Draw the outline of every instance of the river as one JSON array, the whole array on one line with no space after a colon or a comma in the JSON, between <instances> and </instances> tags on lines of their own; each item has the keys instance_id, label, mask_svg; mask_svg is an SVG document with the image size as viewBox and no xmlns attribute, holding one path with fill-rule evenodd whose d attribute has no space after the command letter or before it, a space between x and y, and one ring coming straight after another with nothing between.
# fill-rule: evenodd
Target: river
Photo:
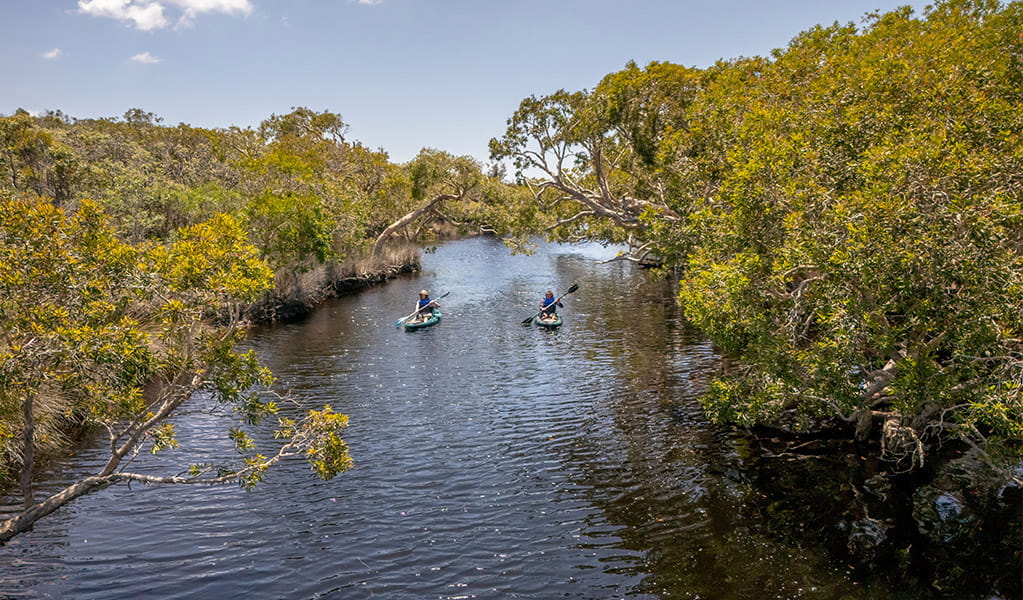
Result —
<instances>
[{"instance_id":1,"label":"river","mask_svg":"<svg viewBox=\"0 0 1023 600\"><path fill-rule=\"evenodd\" d=\"M328 482L317 480L303 461L286 462L250 493L236 487L115 486L75 501L0 549L0 598L138 599L221 598L463 599L467 598L822 599L912 598L912 593L858 580L803 532L780 530L754 454L740 436L707 423L696 400L719 361L709 344L680 320L669 288L600 246L542 246L534 255L512 255L498 241L480 238L441 244L424 255L422 272L327 303L303 322L260 328L250 341L296 408L330 405L351 417L346 435L356 467ZM199 398L175 421L183 448L211 458L231 452L224 434L231 417ZM395 319L410 312L418 289L426 287L435 298L443 293L441 324L411 334L395 328ZM548 288L560 295L575 282L580 289L564 299L564 326L551 332L521 325ZM57 464L44 491L97 468L103 453L99 442ZM196 459L182 450L139 458L134 468L156 472L182 468Z\"/></svg>"}]
</instances>

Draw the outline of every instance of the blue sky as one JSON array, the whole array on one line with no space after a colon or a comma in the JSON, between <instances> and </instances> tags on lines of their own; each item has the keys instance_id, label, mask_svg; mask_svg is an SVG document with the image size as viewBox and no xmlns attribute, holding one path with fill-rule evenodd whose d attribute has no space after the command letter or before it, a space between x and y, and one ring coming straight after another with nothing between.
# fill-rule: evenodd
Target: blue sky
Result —
<instances>
[{"instance_id":1,"label":"blue sky","mask_svg":"<svg viewBox=\"0 0 1023 600\"><path fill-rule=\"evenodd\" d=\"M199 127L254 127L272 114L284 114L297 106L338 113L350 127L348 137L374 149L383 148L396 163L410 160L425 146L486 160L488 139L503 134L506 120L526 96L590 88L631 59L642 65L657 60L704 68L723 58L769 54L774 48L784 48L797 33L818 24L860 22L865 13L910 5L919 13L926 3L889 0L321 0L0 0L0 116L22 108L34 112L58 110L77 118L119 117L133 107L157 114L167 124L185 123Z\"/></svg>"}]
</instances>

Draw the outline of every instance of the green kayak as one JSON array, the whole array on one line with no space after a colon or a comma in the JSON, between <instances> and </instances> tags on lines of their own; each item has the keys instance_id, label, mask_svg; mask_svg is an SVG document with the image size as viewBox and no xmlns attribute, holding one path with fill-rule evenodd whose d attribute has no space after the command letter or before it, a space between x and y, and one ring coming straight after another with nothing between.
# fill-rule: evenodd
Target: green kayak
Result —
<instances>
[{"instance_id":1,"label":"green kayak","mask_svg":"<svg viewBox=\"0 0 1023 600\"><path fill-rule=\"evenodd\" d=\"M404 326L405 330L408 331L426 328L437 324L441 318L441 313L438 311L434 311L430 317L422 321L417 321L409 320L405 321Z\"/></svg>"},{"instance_id":2,"label":"green kayak","mask_svg":"<svg viewBox=\"0 0 1023 600\"><path fill-rule=\"evenodd\" d=\"M556 313L547 318L542 318L539 314L533 319L535 325L549 329L552 329L560 326L563 322L561 316Z\"/></svg>"}]
</instances>

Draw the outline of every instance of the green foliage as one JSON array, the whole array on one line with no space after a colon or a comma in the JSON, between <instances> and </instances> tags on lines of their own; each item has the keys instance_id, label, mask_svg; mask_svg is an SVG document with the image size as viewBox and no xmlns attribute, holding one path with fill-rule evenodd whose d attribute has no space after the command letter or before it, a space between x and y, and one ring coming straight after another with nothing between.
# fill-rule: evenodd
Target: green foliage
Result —
<instances>
[{"instance_id":1,"label":"green foliage","mask_svg":"<svg viewBox=\"0 0 1023 600\"><path fill-rule=\"evenodd\" d=\"M80 173L79 161L71 148L60 140L61 130L51 131L37 125L35 120L22 110L12 116L0 119L0 191L12 196L50 196L59 205L65 204L70 198L72 189ZM58 126L64 123L57 121Z\"/></svg>"},{"instance_id":2,"label":"green foliage","mask_svg":"<svg viewBox=\"0 0 1023 600\"><path fill-rule=\"evenodd\" d=\"M176 438L174 427L172 423L164 423L159 426L153 428L152 433L152 446L150 450L152 454L156 454L163 450L179 448L179 444Z\"/></svg>"},{"instance_id":3,"label":"green foliage","mask_svg":"<svg viewBox=\"0 0 1023 600\"><path fill-rule=\"evenodd\" d=\"M519 179L530 184L540 208L522 216L519 232L540 224L551 240L566 241L594 240L602 242L627 243L636 249L635 258L645 259L651 253L663 254L651 232L677 222L690 210L687 204L677 200L670 206L669 186L676 156L665 153L663 148L687 126L685 111L705 84L703 72L672 64L655 62L642 69L630 62L623 71L607 75L593 91L570 93L562 90L547 96L525 98L510 120L504 137L490 141L491 158L513 160Z\"/></svg>"},{"instance_id":4,"label":"green foliage","mask_svg":"<svg viewBox=\"0 0 1023 600\"><path fill-rule=\"evenodd\" d=\"M471 190L479 186L484 177L478 164L469 157L457 157L435 149L424 148L407 167L411 184L412 198L418 202L440 194L449 192L456 196L463 190Z\"/></svg>"},{"instance_id":5,"label":"green foliage","mask_svg":"<svg viewBox=\"0 0 1023 600\"><path fill-rule=\"evenodd\" d=\"M258 393L274 382L271 373L259 365L254 352L238 352L235 348L243 333L239 304L250 302L271 288L273 275L233 216L221 215L178 231L173 243L132 246L121 241L97 203L82 200L76 212L65 211L44 200L2 200L0 208L0 464L16 466L38 446L60 433L60 421L67 418L98 425L110 435L111 459L97 476L112 477L124 458L147 445L153 453L179 448L170 417L196 392L206 393L234 409L242 425L227 432L241 455L239 466L211 465L195 471L195 477L210 471L252 487L281 455L270 460L258 452L256 440L245 429L278 412L278 405ZM289 427L283 452L315 448L321 476L337 474L350 462L339 434L348 418L325 410ZM147 477L118 471L120 480ZM12 535L7 523L1 524L0 536ZM25 431L37 432L25 439Z\"/></svg>"},{"instance_id":6,"label":"green foliage","mask_svg":"<svg viewBox=\"0 0 1023 600\"><path fill-rule=\"evenodd\" d=\"M479 163L470 157L453 155L435 149L425 148L405 166L405 181L415 204L386 227L377 238L373 247L373 255L379 257L387 238L402 230L407 239L422 242L429 239L435 232L447 235L455 233L468 234L485 232L500 235L513 235L512 228L519 223L521 204L520 188L503 183L495 174L485 173Z\"/></svg>"},{"instance_id":7,"label":"green foliage","mask_svg":"<svg viewBox=\"0 0 1023 600\"><path fill-rule=\"evenodd\" d=\"M90 197L104 208L120 238L130 243L167 241L175 237L177 230L208 221L220 213L235 215L245 226L253 244L275 272L302 271L356 252L414 205L407 169L389 162L386 154L345 140L346 125L338 114L299 107L284 115L272 115L256 129L202 129L183 125L165 127L159 117L140 109L130 109L122 118L76 120L59 113L34 118L24 111L0 119L0 194L9 197L50 197L60 206L75 207L77 202Z\"/></svg>"},{"instance_id":8,"label":"green foliage","mask_svg":"<svg viewBox=\"0 0 1023 600\"><path fill-rule=\"evenodd\" d=\"M253 301L270 288L272 274L266 264L258 257L255 249L248 242L246 233L232 216L219 214L207 222L181 229L175 242L169 246L153 246L149 253L153 268L161 275L172 290L189 297L193 302L198 299L211 300L218 297L223 301Z\"/></svg>"},{"instance_id":9,"label":"green foliage","mask_svg":"<svg viewBox=\"0 0 1023 600\"><path fill-rule=\"evenodd\" d=\"M48 202L1 201L0 208L0 386L6 390L0 403L0 416L8 425L7 430L16 430L23 399L44 394L59 398L55 412L69 415L78 411L98 418L114 417L139 408L138 388L153 374L154 357L134 306L146 297L143 280L136 270L138 251L118 241L107 227L106 219L94 204L84 203L76 215L69 217ZM82 405L83 397L93 399ZM6 445L6 453L14 452Z\"/></svg>"},{"instance_id":10,"label":"green foliage","mask_svg":"<svg viewBox=\"0 0 1023 600\"><path fill-rule=\"evenodd\" d=\"M314 196L301 196L289 193L280 195L264 193L251 200L242 212L252 240L259 247L264 258L272 261L276 264L295 264L310 256L321 262L325 262L334 255L332 233L335 223L318 197Z\"/></svg>"},{"instance_id":11,"label":"green foliage","mask_svg":"<svg viewBox=\"0 0 1023 600\"><path fill-rule=\"evenodd\" d=\"M340 436L341 431L348 425L348 416L334 412L328 405L321 411L309 411L308 429L311 433L313 440L307 451L307 458L314 472L325 481L352 467L353 462L349 454L347 445Z\"/></svg>"},{"instance_id":12,"label":"green foliage","mask_svg":"<svg viewBox=\"0 0 1023 600\"><path fill-rule=\"evenodd\" d=\"M744 367L715 386L707 405L714 417L744 423L772 421L792 407L805 418L844 416L871 410L927 420L933 433L943 429L976 438L983 434L1018 435L1023 429L1023 410L1017 384L1021 378L1021 217L1023 108L1019 68L1023 26L1020 3L953 1L937 3L919 20L907 9L875 16L863 31L841 25L804 32L770 62L754 59L719 65L707 92L696 101L689 115L690 139L713 132L716 160L690 172L691 190L707 189L685 227L688 273L679 297L688 316Z\"/></svg>"}]
</instances>

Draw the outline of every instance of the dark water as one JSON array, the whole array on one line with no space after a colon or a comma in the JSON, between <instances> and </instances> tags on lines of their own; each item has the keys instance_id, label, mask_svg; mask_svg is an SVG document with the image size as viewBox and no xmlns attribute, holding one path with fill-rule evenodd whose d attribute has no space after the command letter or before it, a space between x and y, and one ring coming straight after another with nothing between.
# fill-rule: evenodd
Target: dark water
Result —
<instances>
[{"instance_id":1,"label":"dark water","mask_svg":"<svg viewBox=\"0 0 1023 600\"><path fill-rule=\"evenodd\" d=\"M893 597L893 590L857 583L839 563L797 531L779 530L742 440L705 422L695 400L717 362L710 346L679 322L667 287L622 262L601 263L615 254L597 246L545 247L534 256L512 256L497 241L477 239L446 244L424 257L423 273L330 303L305 322L262 329L251 342L300 408L329 404L352 417L346 437L357 467L328 483L315 479L301 460L281 465L257 489L119 486L88 496L54 514L0 550L0 597L116 599L153 598L431 598L860 599ZM176 420L182 446L212 457L230 452L223 433L232 420L197 398L190 413ZM394 319L409 312L420 287L445 297L441 324L413 334L395 329ZM574 283L581 289L565 299L565 325L555 333L520 325L549 287L558 295ZM60 465L53 485L96 468L103 450L96 447ZM198 460L181 452L141 457L133 468L162 472ZM806 527L806 519L793 519L793 528Z\"/></svg>"}]
</instances>

